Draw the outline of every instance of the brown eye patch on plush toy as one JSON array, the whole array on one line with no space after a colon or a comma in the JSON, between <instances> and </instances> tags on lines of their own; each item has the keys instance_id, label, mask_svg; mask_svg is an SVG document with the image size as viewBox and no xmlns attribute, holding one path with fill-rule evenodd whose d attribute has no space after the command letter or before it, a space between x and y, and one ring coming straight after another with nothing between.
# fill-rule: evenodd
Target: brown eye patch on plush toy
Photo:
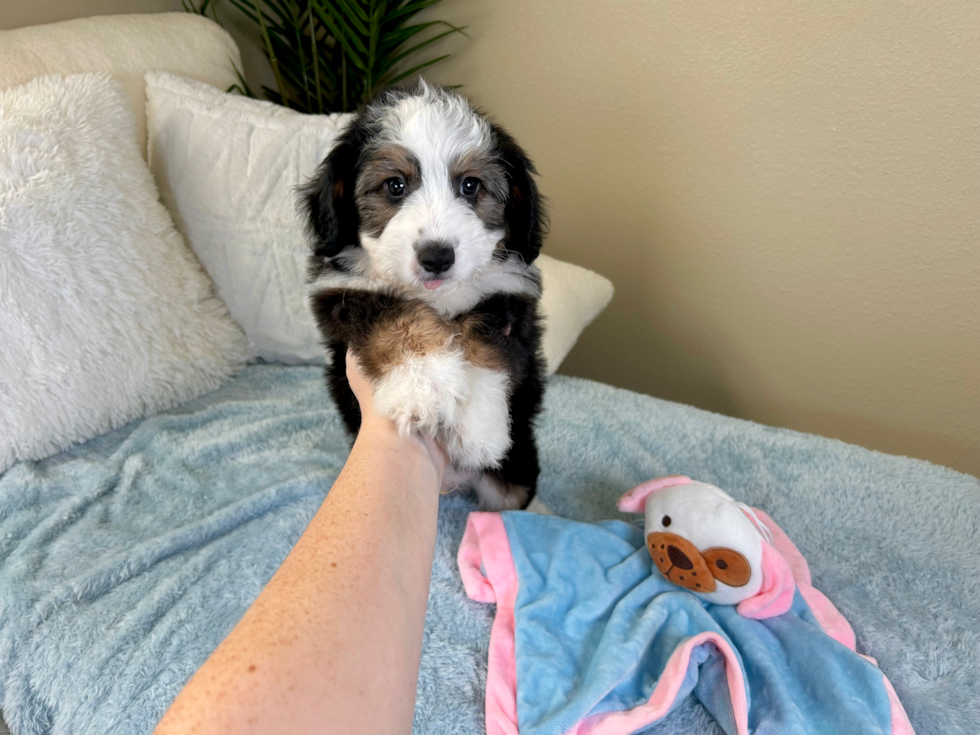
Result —
<instances>
[{"instance_id":1,"label":"brown eye patch on plush toy","mask_svg":"<svg viewBox=\"0 0 980 735\"><path fill-rule=\"evenodd\" d=\"M739 587L747 584L751 576L751 568L746 558L740 552L724 547L713 547L701 552L688 540L676 534L655 531L647 536L647 545L654 562L658 569L667 579L680 586L695 592L713 592L716 588L716 580L732 587Z\"/></svg>"}]
</instances>

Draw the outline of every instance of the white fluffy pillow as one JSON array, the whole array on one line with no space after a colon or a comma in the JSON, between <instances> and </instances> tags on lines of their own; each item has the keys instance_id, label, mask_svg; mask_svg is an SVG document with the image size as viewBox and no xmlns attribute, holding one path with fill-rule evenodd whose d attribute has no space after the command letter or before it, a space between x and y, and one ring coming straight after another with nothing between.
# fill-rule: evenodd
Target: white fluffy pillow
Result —
<instances>
[{"instance_id":1,"label":"white fluffy pillow","mask_svg":"<svg viewBox=\"0 0 980 735\"><path fill-rule=\"evenodd\" d=\"M228 33L215 23L196 14L183 12L145 13L126 15L96 16L0 32L0 90L23 84L39 76L55 74L107 73L123 84L129 96L136 119L141 151L145 151L145 73L149 70L165 70L200 80L224 90L239 82L235 71L242 68L239 50Z\"/></svg>"},{"instance_id":2,"label":"white fluffy pillow","mask_svg":"<svg viewBox=\"0 0 980 735\"><path fill-rule=\"evenodd\" d=\"M577 341L582 332L608 305L614 293L613 285L608 279L583 267L540 254L535 262L541 270L543 287L541 306L545 327L543 338L543 347L549 375L554 374Z\"/></svg>"},{"instance_id":3,"label":"white fluffy pillow","mask_svg":"<svg viewBox=\"0 0 980 735\"><path fill-rule=\"evenodd\" d=\"M294 189L308 180L349 117L345 115L309 116L272 104L225 93L211 87L167 73L146 74L149 161L165 205L169 206L177 225L213 279L219 293L248 336L251 356L285 363L324 362L324 351L306 298L305 273L308 249L303 226L296 209ZM583 330L607 305L613 293L610 281L583 268L543 256L537 261L543 273L544 349L550 375L555 371Z\"/></svg>"},{"instance_id":4,"label":"white fluffy pillow","mask_svg":"<svg viewBox=\"0 0 980 735\"><path fill-rule=\"evenodd\" d=\"M306 295L306 261L309 249L296 206L295 188L311 176L347 120L347 115L308 116L274 104L223 92L204 84L167 73L147 73L148 160L164 203L172 213L176 224L213 280L218 293L248 337L251 356L283 363L324 362L324 352Z\"/></svg>"},{"instance_id":5,"label":"white fluffy pillow","mask_svg":"<svg viewBox=\"0 0 980 735\"><path fill-rule=\"evenodd\" d=\"M215 389L243 364L247 350L244 336L213 292L211 283L181 239L164 207L158 202L154 182L140 154L135 120L123 87L104 74L85 74L66 77L48 76L0 93L0 472L19 459L38 459L138 418Z\"/></svg>"}]
</instances>

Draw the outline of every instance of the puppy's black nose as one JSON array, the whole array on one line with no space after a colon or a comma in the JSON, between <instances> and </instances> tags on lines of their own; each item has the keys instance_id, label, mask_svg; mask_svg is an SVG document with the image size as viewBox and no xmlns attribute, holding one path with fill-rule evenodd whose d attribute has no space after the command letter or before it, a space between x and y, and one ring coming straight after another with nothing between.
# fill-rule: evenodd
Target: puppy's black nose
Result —
<instances>
[{"instance_id":1,"label":"puppy's black nose","mask_svg":"<svg viewBox=\"0 0 980 735\"><path fill-rule=\"evenodd\" d=\"M421 266L428 272L432 274L440 274L448 270L455 262L455 253L453 248L444 242L430 242L420 246L418 254L418 260Z\"/></svg>"}]
</instances>

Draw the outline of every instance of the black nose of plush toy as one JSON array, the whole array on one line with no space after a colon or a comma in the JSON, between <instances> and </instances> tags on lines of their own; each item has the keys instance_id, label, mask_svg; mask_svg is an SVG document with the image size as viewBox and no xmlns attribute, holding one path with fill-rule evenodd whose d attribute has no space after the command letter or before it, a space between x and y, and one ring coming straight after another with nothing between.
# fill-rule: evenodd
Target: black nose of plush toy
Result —
<instances>
[{"instance_id":1,"label":"black nose of plush toy","mask_svg":"<svg viewBox=\"0 0 980 735\"><path fill-rule=\"evenodd\" d=\"M418 256L418 260L421 266L429 273L438 275L448 270L455 262L455 253L453 248L444 242L429 242L419 248Z\"/></svg>"},{"instance_id":2,"label":"black nose of plush toy","mask_svg":"<svg viewBox=\"0 0 980 735\"><path fill-rule=\"evenodd\" d=\"M678 548L672 545L668 545L667 552L669 558L672 564L679 569L688 570L693 568L693 564L689 558Z\"/></svg>"}]
</instances>

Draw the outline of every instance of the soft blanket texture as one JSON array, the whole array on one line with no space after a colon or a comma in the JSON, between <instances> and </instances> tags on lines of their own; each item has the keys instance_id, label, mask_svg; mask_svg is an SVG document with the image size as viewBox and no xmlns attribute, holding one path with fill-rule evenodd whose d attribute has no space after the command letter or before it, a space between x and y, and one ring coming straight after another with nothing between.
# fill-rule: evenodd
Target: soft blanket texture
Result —
<instances>
[{"instance_id":1,"label":"soft blanket texture","mask_svg":"<svg viewBox=\"0 0 980 735\"><path fill-rule=\"evenodd\" d=\"M784 604L763 619L746 618L733 604L712 604L667 580L652 563L641 529L618 520L591 524L525 512L471 513L458 556L464 586L472 599L497 605L490 641L486 720L489 735L626 735L660 721L692 691L729 735L776 733L783 735L912 735L908 719L879 669L854 651L854 638L846 621L811 585L807 564L790 540L763 511L755 511L776 539L768 552L788 561L786 580L775 588L787 591Z\"/></svg>"},{"instance_id":2,"label":"soft blanket texture","mask_svg":"<svg viewBox=\"0 0 980 735\"><path fill-rule=\"evenodd\" d=\"M18 459L38 459L149 414L216 389L245 363L246 340L158 200L153 179L139 152L135 120L122 85L103 74L40 77L22 86L0 91L0 472Z\"/></svg>"},{"instance_id":3,"label":"soft blanket texture","mask_svg":"<svg viewBox=\"0 0 980 735\"><path fill-rule=\"evenodd\" d=\"M0 477L0 706L15 735L148 732L186 680L236 622L300 534L344 462L348 445L317 368L256 365L211 395L133 424L45 461L17 464ZM712 483L776 517L810 563L814 582L855 626L858 652L872 654L894 685L918 733L974 733L980 717L980 639L976 618L980 603L980 484L976 479L918 461L887 456L833 441L750 424L578 379L556 377L550 384L540 429L542 499L559 515L589 522L619 517L614 502L625 490L651 477L679 472ZM472 502L462 496L443 498L417 699L415 733L482 733L488 644L493 607L466 599L455 558ZM720 733L710 715L690 697L655 728L656 733Z\"/></svg>"}]
</instances>

